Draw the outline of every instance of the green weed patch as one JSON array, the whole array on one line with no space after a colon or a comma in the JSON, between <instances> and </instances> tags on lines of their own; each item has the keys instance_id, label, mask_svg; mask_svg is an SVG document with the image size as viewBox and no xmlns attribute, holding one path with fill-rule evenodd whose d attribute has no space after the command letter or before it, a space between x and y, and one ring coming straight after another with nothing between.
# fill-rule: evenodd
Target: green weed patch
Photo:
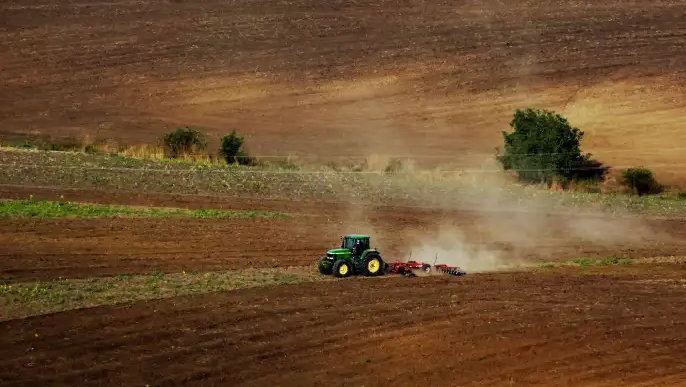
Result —
<instances>
[{"instance_id":1,"label":"green weed patch","mask_svg":"<svg viewBox=\"0 0 686 387\"><path fill-rule=\"evenodd\" d=\"M289 217L289 214L255 210L240 210L194 209L139 207L92 204L58 201L38 201L30 200L0 200L0 218L7 217L39 217L44 218L67 217L182 217L216 219L272 217Z\"/></svg>"}]
</instances>

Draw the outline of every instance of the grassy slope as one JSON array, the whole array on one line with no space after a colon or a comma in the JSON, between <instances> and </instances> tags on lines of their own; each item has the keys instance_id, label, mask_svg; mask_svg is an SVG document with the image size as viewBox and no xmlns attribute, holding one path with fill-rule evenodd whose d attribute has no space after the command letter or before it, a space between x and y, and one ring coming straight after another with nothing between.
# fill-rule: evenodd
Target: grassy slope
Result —
<instances>
[{"instance_id":1,"label":"grassy slope","mask_svg":"<svg viewBox=\"0 0 686 387\"><path fill-rule=\"evenodd\" d=\"M185 163L154 162L122 157L59 152L11 151L0 151L0 163L11 167L0 169L0 180L10 184L37 186L79 187L106 190L127 190L141 192L203 193L242 196L286 198L297 200L323 199L336 200L361 200L369 202L400 202L451 208L478 206L537 209L593 208L612 212L623 211L674 214L686 212L686 202L680 195L639 197L616 194L567 193L551 192L511 185L486 185L452 172L402 173L398 174L337 172L330 169L300 170L273 168L251 168L234 166Z\"/></svg>"}]
</instances>

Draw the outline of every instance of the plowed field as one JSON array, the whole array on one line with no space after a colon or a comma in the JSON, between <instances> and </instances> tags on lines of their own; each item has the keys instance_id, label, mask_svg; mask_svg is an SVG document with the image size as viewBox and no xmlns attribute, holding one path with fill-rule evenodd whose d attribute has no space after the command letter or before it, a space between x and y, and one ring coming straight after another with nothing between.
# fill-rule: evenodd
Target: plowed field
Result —
<instances>
[{"instance_id":1,"label":"plowed field","mask_svg":"<svg viewBox=\"0 0 686 387\"><path fill-rule=\"evenodd\" d=\"M4 22L0 29L2 60L0 107L0 134L9 137L31 133L109 138L127 144L156 141L174 126L193 125L213 135L213 141L233 128L247 135L247 146L254 155L313 154L323 159L381 154L404 155L426 164L478 166L492 157L492 148L502 144L500 130L507 130L514 108L529 106L556 109L587 133L583 148L615 168L639 164L651 167L665 183L683 183L685 132L683 128L686 19L685 1L575 1L543 0L511 3L493 0L433 2L420 0L366 1L257 0L173 2L122 0L91 3L68 0L5 0L0 6Z\"/></svg>"},{"instance_id":2,"label":"plowed field","mask_svg":"<svg viewBox=\"0 0 686 387\"><path fill-rule=\"evenodd\" d=\"M684 386L686 370L681 359L684 354L684 266L675 264L530 269L513 273L474 273L496 269L507 262L554 260L583 256L614 257L686 256L686 225L678 219L572 217L552 214L537 216L538 224L523 222L521 215L438 211L416 208L375 208L353 221L353 209L311 202L298 208L297 203L263 203L263 208L302 210L295 219L236 221L176 219L7 219L0 221L0 245L4 246L1 271L10 281L47 280L60 276L71 278L163 271L236 269L246 267L309 266L341 233L370 227L386 255L400 254L415 237L449 244L441 254L453 254L470 273L465 277L407 278L351 278L338 281L276 286L82 309L0 323L1 368L0 381L3 386L72 385L324 386L329 385L380 386L455 385ZM83 192L80 201L175 206L186 200L163 195L109 196ZM222 207L228 199L198 200L187 207ZM531 241L508 240L501 230L516 228ZM455 227L441 230L437 220ZM37 196L54 196L55 192L37 192ZM240 201L232 200L230 207L241 207Z\"/></svg>"},{"instance_id":3,"label":"plowed field","mask_svg":"<svg viewBox=\"0 0 686 387\"><path fill-rule=\"evenodd\" d=\"M0 380L6 386L140 385L159 386L421 386L683 386L686 374L683 356L686 351L685 307L686 291L681 283L683 267L621 269L613 275L585 273L488 274L456 278L417 278L357 279L172 299L120 307L102 307L3 323L0 341L3 351Z\"/></svg>"}]
</instances>

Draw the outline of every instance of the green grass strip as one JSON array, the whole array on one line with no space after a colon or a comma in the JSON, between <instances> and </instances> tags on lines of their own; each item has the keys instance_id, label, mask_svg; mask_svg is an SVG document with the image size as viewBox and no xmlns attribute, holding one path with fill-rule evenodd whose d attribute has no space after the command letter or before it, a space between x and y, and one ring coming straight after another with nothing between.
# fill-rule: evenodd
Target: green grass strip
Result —
<instances>
[{"instance_id":1,"label":"green grass strip","mask_svg":"<svg viewBox=\"0 0 686 387\"><path fill-rule=\"evenodd\" d=\"M257 210L244 210L190 209L173 208L121 206L92 204L58 201L16 200L0 200L0 218L15 217L39 217L44 218L67 217L182 217L209 219L251 218L264 217L262 218L290 217L289 214Z\"/></svg>"}]
</instances>

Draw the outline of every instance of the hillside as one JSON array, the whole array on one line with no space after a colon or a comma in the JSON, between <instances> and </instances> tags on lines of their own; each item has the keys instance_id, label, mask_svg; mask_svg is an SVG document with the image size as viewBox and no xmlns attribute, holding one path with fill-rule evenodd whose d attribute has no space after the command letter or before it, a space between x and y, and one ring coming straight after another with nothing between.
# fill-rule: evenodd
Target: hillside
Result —
<instances>
[{"instance_id":1,"label":"hillside","mask_svg":"<svg viewBox=\"0 0 686 387\"><path fill-rule=\"evenodd\" d=\"M529 1L506 4L499 1L294 1L109 1L93 3L64 0L6 0L0 6L5 26L0 28L1 66L0 139L31 133L113 138L123 144L156 141L162 133L180 124L194 125L218 136L234 128L247 135L249 148L257 155L297 153L329 157L378 154L401 154L428 163L480 166L501 141L500 130L507 130L513 108L531 106L555 109L588 133L584 148L615 168L642 163L653 168L665 183L686 183L682 144L686 144L686 130L682 124L686 33L686 1Z\"/></svg>"}]
</instances>

